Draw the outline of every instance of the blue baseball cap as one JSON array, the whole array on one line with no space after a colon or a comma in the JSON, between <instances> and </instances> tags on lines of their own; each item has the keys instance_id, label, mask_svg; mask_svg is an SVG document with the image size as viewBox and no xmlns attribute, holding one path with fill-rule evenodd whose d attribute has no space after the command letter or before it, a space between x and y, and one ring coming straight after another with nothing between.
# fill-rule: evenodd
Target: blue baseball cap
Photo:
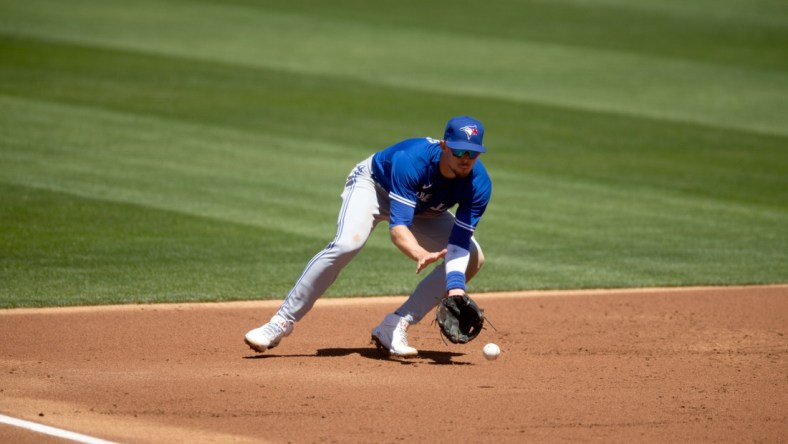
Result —
<instances>
[{"instance_id":1,"label":"blue baseball cap","mask_svg":"<svg viewBox=\"0 0 788 444\"><path fill-rule=\"evenodd\" d=\"M458 116L450 119L447 123L444 135L444 140L447 146L452 149L473 151L483 153L488 150L482 145L482 141L484 134L484 128L481 122L469 116Z\"/></svg>"}]
</instances>

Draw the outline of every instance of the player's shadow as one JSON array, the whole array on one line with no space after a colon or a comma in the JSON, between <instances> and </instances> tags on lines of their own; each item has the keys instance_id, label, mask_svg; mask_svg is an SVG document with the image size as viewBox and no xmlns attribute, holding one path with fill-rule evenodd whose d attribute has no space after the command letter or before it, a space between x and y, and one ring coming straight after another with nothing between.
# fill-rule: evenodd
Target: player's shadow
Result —
<instances>
[{"instance_id":1,"label":"player's shadow","mask_svg":"<svg viewBox=\"0 0 788 444\"><path fill-rule=\"evenodd\" d=\"M245 357L244 359L288 358L325 357L342 357L357 354L364 358L375 360L397 362L403 365L411 365L423 363L428 360L430 365L469 365L469 362L457 362L452 359L465 355L464 354L445 351L419 351L418 356L411 358L392 357L387 353L373 347L369 348L332 348L318 349L315 355L308 355L304 354L294 355L263 354Z\"/></svg>"},{"instance_id":2,"label":"player's shadow","mask_svg":"<svg viewBox=\"0 0 788 444\"><path fill-rule=\"evenodd\" d=\"M420 350L417 356L413 358L392 357L386 352L381 351L376 348L330 348L326 349L319 349L316 356L331 357L338 357L356 354L368 359L378 360L395 361L404 364L416 364L427 360L431 361L430 364L439 365L466 365L466 362L456 362L452 359L463 355L464 354L445 351L428 351Z\"/></svg>"}]
</instances>

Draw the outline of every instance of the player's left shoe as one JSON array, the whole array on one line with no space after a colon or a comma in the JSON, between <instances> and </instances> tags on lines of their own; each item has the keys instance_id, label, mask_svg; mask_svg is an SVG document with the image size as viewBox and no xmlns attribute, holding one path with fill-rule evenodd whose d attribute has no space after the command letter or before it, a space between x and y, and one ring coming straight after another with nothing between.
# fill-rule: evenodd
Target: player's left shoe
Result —
<instances>
[{"instance_id":1,"label":"player's left shoe","mask_svg":"<svg viewBox=\"0 0 788 444\"><path fill-rule=\"evenodd\" d=\"M254 350L261 353L268 349L276 347L281 341L285 337L292 333L294 324L293 321L287 320L280 316L275 315L268 323L258 328L252 330L246 333L244 340L246 344Z\"/></svg>"},{"instance_id":2,"label":"player's left shoe","mask_svg":"<svg viewBox=\"0 0 788 444\"><path fill-rule=\"evenodd\" d=\"M412 357L417 355L419 351L415 348L408 345L407 330L411 323L412 318L399 316L395 312L387 315L379 325L372 329L371 334L372 342L375 343L378 349L388 351L390 355L404 357Z\"/></svg>"}]
</instances>

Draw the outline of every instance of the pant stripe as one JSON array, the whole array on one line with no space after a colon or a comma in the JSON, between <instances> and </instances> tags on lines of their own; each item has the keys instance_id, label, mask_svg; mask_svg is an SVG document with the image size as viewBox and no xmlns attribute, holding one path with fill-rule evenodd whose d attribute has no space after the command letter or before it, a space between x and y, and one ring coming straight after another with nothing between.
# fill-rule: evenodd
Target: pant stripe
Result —
<instances>
[{"instance_id":1,"label":"pant stripe","mask_svg":"<svg viewBox=\"0 0 788 444\"><path fill-rule=\"evenodd\" d=\"M304 279L316 262L317 262L326 255L335 247L336 243L340 238L344 229L345 221L352 194L356 190L357 182L357 177L364 171L357 167L348 179L346 186L347 195L344 197L337 224L337 232L335 238L322 250L309 261L301 275L283 302L279 311L279 315L291 320L297 321L299 319L293 319L293 313L286 313L281 309L289 305L290 300L294 295ZM316 299L323 295L318 295Z\"/></svg>"}]
</instances>

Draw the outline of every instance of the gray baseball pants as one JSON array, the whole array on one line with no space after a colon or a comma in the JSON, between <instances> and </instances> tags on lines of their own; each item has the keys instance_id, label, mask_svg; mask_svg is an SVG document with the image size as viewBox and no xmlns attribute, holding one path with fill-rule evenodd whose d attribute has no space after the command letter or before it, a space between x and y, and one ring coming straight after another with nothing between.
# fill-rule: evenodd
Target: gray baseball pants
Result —
<instances>
[{"instance_id":1,"label":"gray baseball pants","mask_svg":"<svg viewBox=\"0 0 788 444\"><path fill-rule=\"evenodd\" d=\"M378 223L389 220L390 201L387 192L375 182L372 173L372 156L355 166L348 177L342 195L342 203L337 222L337 232L333 241L311 259L278 310L278 315L293 322L301 320L336 279L341 271L361 249ZM442 261L422 280L404 303L395 311L398 315L408 317L412 323L417 323L435 307L445 293L445 267ZM422 247L430 251L440 251L447 246L449 236L454 225L454 215L445 211L415 216L410 229ZM480 267L479 261L480 247L473 237L470 246L470 259L468 267Z\"/></svg>"}]
</instances>

